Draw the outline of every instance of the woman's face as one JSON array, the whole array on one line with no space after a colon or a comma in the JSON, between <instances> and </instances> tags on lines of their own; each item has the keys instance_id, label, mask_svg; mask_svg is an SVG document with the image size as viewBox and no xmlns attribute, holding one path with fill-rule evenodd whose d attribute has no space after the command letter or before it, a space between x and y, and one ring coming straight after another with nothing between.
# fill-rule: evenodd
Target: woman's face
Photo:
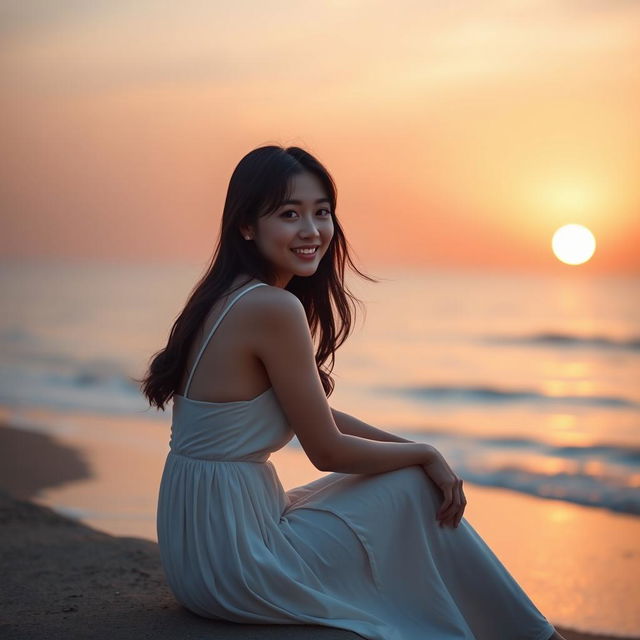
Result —
<instances>
[{"instance_id":1,"label":"woman's face","mask_svg":"<svg viewBox=\"0 0 640 640\"><path fill-rule=\"evenodd\" d=\"M273 212L257 219L257 229L243 230L243 236L249 235L261 253L274 267L277 277L276 286L284 287L293 275L305 277L313 275L317 269L321 259L326 252L332 238L334 229L328 196L317 177L311 173L305 172L293 176L291 180L291 192L290 199L283 203ZM312 253L302 253L299 249L312 249Z\"/></svg>"}]
</instances>

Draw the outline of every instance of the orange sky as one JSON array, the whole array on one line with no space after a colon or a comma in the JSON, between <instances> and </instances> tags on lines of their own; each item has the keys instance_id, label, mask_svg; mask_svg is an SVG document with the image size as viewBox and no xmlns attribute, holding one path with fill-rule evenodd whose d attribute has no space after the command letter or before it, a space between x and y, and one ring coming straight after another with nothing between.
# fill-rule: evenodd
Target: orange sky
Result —
<instances>
[{"instance_id":1,"label":"orange sky","mask_svg":"<svg viewBox=\"0 0 640 640\"><path fill-rule=\"evenodd\" d=\"M301 145L317 155L333 174L339 188L338 214L362 266L392 263L640 274L640 2L601 0L455 2L334 0L321 3L237 1L232 3L81 1L6 2L0 10L0 131L2 138L0 196L3 218L0 253L4 256L206 263L213 250L228 180L238 160L253 147L272 143ZM599 244L592 262L577 268L561 264L551 255L550 242L554 229L569 222L585 223L594 233Z\"/></svg>"}]
</instances>

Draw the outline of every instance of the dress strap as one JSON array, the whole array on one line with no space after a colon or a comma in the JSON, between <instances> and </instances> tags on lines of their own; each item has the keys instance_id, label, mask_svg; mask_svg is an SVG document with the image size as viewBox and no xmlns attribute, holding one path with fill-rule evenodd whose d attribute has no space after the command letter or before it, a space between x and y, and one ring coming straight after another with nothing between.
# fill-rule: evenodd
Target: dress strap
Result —
<instances>
[{"instance_id":1,"label":"dress strap","mask_svg":"<svg viewBox=\"0 0 640 640\"><path fill-rule=\"evenodd\" d=\"M227 306L214 324L203 344L196 358L188 379L187 382L184 393L184 397L187 398L189 389L192 379L203 353L214 333L227 313L237 300L254 288L261 286L267 286L266 283L258 283L249 287L235 296L231 302Z\"/></svg>"}]
</instances>

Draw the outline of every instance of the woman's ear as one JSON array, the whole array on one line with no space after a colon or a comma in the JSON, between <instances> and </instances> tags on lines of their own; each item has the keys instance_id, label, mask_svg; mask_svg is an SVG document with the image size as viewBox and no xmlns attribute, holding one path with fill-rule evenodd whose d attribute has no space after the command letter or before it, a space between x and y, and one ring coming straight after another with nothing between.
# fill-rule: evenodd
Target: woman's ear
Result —
<instances>
[{"instance_id":1,"label":"woman's ear","mask_svg":"<svg viewBox=\"0 0 640 640\"><path fill-rule=\"evenodd\" d=\"M240 228L240 232L242 236L245 240L252 240L254 236L253 228L249 225L241 225Z\"/></svg>"}]
</instances>

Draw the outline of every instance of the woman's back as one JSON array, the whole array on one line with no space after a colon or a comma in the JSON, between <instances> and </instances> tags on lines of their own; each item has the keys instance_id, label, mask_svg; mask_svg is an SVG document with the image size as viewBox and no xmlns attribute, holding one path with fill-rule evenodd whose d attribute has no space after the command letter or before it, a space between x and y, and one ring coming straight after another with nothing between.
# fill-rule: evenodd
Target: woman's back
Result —
<instances>
[{"instance_id":1,"label":"woman's back","mask_svg":"<svg viewBox=\"0 0 640 640\"><path fill-rule=\"evenodd\" d=\"M200 401L223 402L254 398L270 386L269 378L260 362L256 359L249 340L251 335L250 326L251 302L250 289L254 295L264 295L267 286L253 287L260 282L254 279L239 277L234 280L227 293L219 298L212 306L190 347L185 370L179 386L179 394L184 396L190 372L194 372L188 392L189 397ZM196 359L203 346L205 347L196 366ZM233 302L240 293L240 298Z\"/></svg>"}]
</instances>

